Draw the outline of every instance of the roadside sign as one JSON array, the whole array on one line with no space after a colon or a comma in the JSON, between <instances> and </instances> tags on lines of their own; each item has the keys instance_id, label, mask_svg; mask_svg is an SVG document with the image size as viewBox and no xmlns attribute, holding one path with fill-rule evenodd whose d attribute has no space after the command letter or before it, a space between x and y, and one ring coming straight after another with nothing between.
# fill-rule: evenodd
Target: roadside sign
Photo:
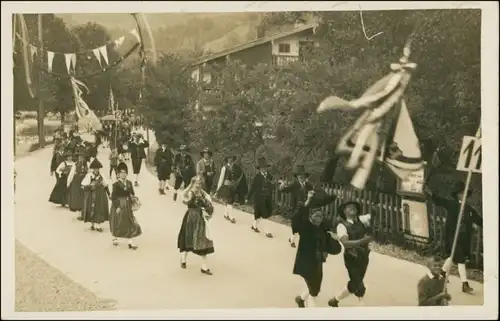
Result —
<instances>
[{"instance_id":1,"label":"roadside sign","mask_svg":"<svg viewBox=\"0 0 500 321\"><path fill-rule=\"evenodd\" d=\"M481 138L474 137L470 136L464 136L462 145L456 170L477 173L481 173L482 165L482 145Z\"/></svg>"}]
</instances>

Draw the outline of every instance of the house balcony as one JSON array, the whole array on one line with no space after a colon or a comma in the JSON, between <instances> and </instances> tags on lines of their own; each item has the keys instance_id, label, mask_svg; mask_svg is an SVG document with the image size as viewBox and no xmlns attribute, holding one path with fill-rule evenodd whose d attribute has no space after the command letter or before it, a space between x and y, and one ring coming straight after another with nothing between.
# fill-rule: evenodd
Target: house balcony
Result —
<instances>
[{"instance_id":1,"label":"house balcony","mask_svg":"<svg viewBox=\"0 0 500 321\"><path fill-rule=\"evenodd\" d=\"M300 60L300 57L298 56L286 55L273 55L272 58L272 62L273 66L285 67L286 66L292 63L296 62Z\"/></svg>"}]
</instances>

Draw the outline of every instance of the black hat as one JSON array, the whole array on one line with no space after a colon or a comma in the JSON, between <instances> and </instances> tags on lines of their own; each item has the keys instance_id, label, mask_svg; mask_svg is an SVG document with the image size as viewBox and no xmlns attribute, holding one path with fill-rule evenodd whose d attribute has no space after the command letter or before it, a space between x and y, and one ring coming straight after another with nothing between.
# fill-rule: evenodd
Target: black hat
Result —
<instances>
[{"instance_id":1,"label":"black hat","mask_svg":"<svg viewBox=\"0 0 500 321\"><path fill-rule=\"evenodd\" d=\"M226 156L224 159L224 163L228 163L230 159L231 160L234 162L236 161L237 157L233 155L229 155L231 156Z\"/></svg>"},{"instance_id":2,"label":"black hat","mask_svg":"<svg viewBox=\"0 0 500 321\"><path fill-rule=\"evenodd\" d=\"M342 204L338 207L338 216L343 219L345 220L346 218L344 212L345 208L350 205L354 205L356 208L356 209L358 216L362 214L362 207L360 203L355 201L349 201Z\"/></svg>"},{"instance_id":3,"label":"black hat","mask_svg":"<svg viewBox=\"0 0 500 321\"><path fill-rule=\"evenodd\" d=\"M264 168L269 167L269 165L266 159L267 158L261 157L257 160L257 168L260 169Z\"/></svg>"},{"instance_id":4,"label":"black hat","mask_svg":"<svg viewBox=\"0 0 500 321\"><path fill-rule=\"evenodd\" d=\"M200 153L201 156L203 157L206 152L209 156L212 156L212 151L207 147L203 149Z\"/></svg>"},{"instance_id":5,"label":"black hat","mask_svg":"<svg viewBox=\"0 0 500 321\"><path fill-rule=\"evenodd\" d=\"M126 171L124 172L128 173L128 167L125 162L120 162L117 167L117 171L118 173L122 171Z\"/></svg>"},{"instance_id":6,"label":"black hat","mask_svg":"<svg viewBox=\"0 0 500 321\"><path fill-rule=\"evenodd\" d=\"M66 158L71 157L73 157L73 153L69 150L66 150L64 153L64 157Z\"/></svg>"},{"instance_id":7,"label":"black hat","mask_svg":"<svg viewBox=\"0 0 500 321\"><path fill-rule=\"evenodd\" d=\"M297 165L295 170L294 173L295 176L303 175L307 177L308 175L309 177L309 173L305 170L305 166L303 165Z\"/></svg>"},{"instance_id":8,"label":"black hat","mask_svg":"<svg viewBox=\"0 0 500 321\"><path fill-rule=\"evenodd\" d=\"M454 198L455 197L460 193L465 191L465 186L464 182L460 181L459 181L455 183L452 189L451 194ZM470 196L472 193L473 191L470 187L467 194Z\"/></svg>"},{"instance_id":9,"label":"black hat","mask_svg":"<svg viewBox=\"0 0 500 321\"><path fill-rule=\"evenodd\" d=\"M94 158L94 159L89 166L90 169L99 169L103 167L103 166L100 161L96 158Z\"/></svg>"},{"instance_id":10,"label":"black hat","mask_svg":"<svg viewBox=\"0 0 500 321\"><path fill-rule=\"evenodd\" d=\"M183 144L179 147L180 152L181 151L186 151L188 149L187 145Z\"/></svg>"}]
</instances>

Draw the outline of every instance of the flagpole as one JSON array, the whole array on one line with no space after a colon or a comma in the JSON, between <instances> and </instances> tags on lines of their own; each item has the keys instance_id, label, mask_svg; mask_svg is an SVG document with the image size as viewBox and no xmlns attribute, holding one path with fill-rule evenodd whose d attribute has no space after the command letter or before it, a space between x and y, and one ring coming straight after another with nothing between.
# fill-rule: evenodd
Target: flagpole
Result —
<instances>
[{"instance_id":1,"label":"flagpole","mask_svg":"<svg viewBox=\"0 0 500 321\"><path fill-rule=\"evenodd\" d=\"M38 81L38 123L39 147L43 148L45 144L44 116L44 107L42 95L42 89L43 76L42 72L43 60L43 50L44 46L43 43L42 14L38 14L38 37L39 49L38 56L39 60Z\"/></svg>"},{"instance_id":2,"label":"flagpole","mask_svg":"<svg viewBox=\"0 0 500 321\"><path fill-rule=\"evenodd\" d=\"M461 224L462 219L465 208L467 198L469 193L469 189L471 181L473 170L469 170L467 174L465 185L465 189L462 196L458 218L453 240L451 252L450 257L452 261L453 259L457 245L459 235L459 231ZM476 133L475 137L480 139L481 135L481 127L479 126ZM444 290L447 290L447 282L449 275L449 271L446 271L445 286Z\"/></svg>"}]
</instances>

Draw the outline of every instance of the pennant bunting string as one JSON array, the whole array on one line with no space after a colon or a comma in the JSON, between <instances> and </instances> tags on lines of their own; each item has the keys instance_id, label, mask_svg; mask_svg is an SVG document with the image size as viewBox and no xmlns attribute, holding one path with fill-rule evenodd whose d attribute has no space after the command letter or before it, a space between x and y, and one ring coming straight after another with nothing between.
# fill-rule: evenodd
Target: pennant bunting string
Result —
<instances>
[{"instance_id":1,"label":"pennant bunting string","mask_svg":"<svg viewBox=\"0 0 500 321\"><path fill-rule=\"evenodd\" d=\"M48 68L49 72L53 71L52 70L53 61L54 57L54 52L50 51L47 51Z\"/></svg>"},{"instance_id":2,"label":"pennant bunting string","mask_svg":"<svg viewBox=\"0 0 500 321\"><path fill-rule=\"evenodd\" d=\"M105 46L103 46L99 48L99 52L101 53L102 57L105 61L108 66L109 64L109 60L107 51L107 47Z\"/></svg>"},{"instance_id":3,"label":"pennant bunting string","mask_svg":"<svg viewBox=\"0 0 500 321\"><path fill-rule=\"evenodd\" d=\"M102 68L101 58L101 54L100 53L99 48L95 49L92 50L92 51L98 62L101 68Z\"/></svg>"}]
</instances>

